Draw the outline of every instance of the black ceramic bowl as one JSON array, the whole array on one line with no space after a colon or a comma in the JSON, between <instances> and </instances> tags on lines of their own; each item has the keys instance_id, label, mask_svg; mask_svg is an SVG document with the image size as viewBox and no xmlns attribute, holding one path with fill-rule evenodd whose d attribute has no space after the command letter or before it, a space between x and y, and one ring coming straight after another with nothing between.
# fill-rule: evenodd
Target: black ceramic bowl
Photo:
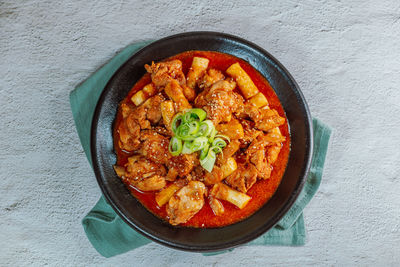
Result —
<instances>
[{"instance_id":1,"label":"black ceramic bowl","mask_svg":"<svg viewBox=\"0 0 400 267\"><path fill-rule=\"evenodd\" d=\"M293 204L300 192L306 179L312 158L312 120L305 100L297 84L287 70L273 57L267 52L258 46L243 39L230 35L213 32L189 32L168 37L155 42L145 47L132 56L114 75L105 88L97 105L93 120L91 136L91 150L93 166L98 182L105 197L120 217L130 226L150 239L167 246L178 249L201 252L208 251L216 251L237 246L253 240L270 229L280 220ZM291 138L291 150L286 170L277 191L269 201L255 213L243 221L225 227L204 229L181 227L174 227L165 222L152 214L133 197L115 173L112 166L116 161L116 156L114 152L112 130L119 102L123 100L132 87L145 73L144 64L164 59L171 56L189 50L200 50L217 51L233 55L248 62L266 78L274 89L282 104L288 120Z\"/></svg>"}]
</instances>

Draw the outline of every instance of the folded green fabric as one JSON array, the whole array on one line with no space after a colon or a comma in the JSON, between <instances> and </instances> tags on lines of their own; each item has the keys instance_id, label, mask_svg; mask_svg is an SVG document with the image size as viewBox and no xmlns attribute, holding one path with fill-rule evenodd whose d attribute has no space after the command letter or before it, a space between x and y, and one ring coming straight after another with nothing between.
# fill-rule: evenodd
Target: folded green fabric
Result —
<instances>
[{"instance_id":1,"label":"folded green fabric","mask_svg":"<svg viewBox=\"0 0 400 267\"><path fill-rule=\"evenodd\" d=\"M314 142L314 149L313 160L308 178L304 188L293 206L289 211L280 221L276 226L260 237L245 245L303 245L305 242L305 232L304 221L302 211L314 195L320 185L324 163L331 131L329 127L317 119L313 118ZM123 221L114 211L102 196L93 209L86 215L82 221L85 233L93 246L100 254L106 257L110 257L135 249L151 242L151 241L134 230ZM151 42L142 42L135 44L129 45L85 81L75 88L70 95L70 104L78 134L82 145L90 164L92 164L90 154L90 131L92 119L97 102L103 89L116 70L132 55L141 48ZM209 256L225 252L205 253L203 255Z\"/></svg>"}]
</instances>

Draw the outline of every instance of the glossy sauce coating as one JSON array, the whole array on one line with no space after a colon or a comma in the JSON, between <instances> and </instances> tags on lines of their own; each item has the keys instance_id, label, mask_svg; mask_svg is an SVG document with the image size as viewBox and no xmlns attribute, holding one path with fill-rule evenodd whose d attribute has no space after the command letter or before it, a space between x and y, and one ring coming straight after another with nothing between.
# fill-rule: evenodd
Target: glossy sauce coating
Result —
<instances>
[{"instance_id":1,"label":"glossy sauce coating","mask_svg":"<svg viewBox=\"0 0 400 267\"><path fill-rule=\"evenodd\" d=\"M273 170L270 178L266 180L258 180L250 189L247 193L251 198L250 202L242 209L240 209L228 202L221 200L224 206L225 210L224 214L220 216L215 216L206 197L204 207L192 218L187 222L180 226L203 227L220 227L234 223L248 217L256 211L271 198L279 185L285 170L289 155L290 149L290 138L286 116L277 96L272 88L266 79L248 63L240 59L230 55L217 52L205 51L189 51L174 56L165 60L176 59L182 60L183 66L183 72L187 74L192 62L193 56L208 58L210 61L208 67L218 69L225 73L226 69L234 63L239 62L241 66L251 78L260 91L267 97L270 108L278 111L279 115L286 119L285 123L280 128L282 134L286 139L279 154L277 161L273 164ZM133 187L128 186L132 194L149 210L158 217L165 219L167 216L165 205L159 208L155 200L155 192L142 192ZM119 109L114 126L114 146L117 157L117 165L122 166L127 162L127 159L131 154L121 150L118 144L119 136L117 130L122 119L121 110ZM132 88L125 99L120 103L131 103L131 96L142 88L147 84L151 82L150 74L145 74Z\"/></svg>"}]
</instances>

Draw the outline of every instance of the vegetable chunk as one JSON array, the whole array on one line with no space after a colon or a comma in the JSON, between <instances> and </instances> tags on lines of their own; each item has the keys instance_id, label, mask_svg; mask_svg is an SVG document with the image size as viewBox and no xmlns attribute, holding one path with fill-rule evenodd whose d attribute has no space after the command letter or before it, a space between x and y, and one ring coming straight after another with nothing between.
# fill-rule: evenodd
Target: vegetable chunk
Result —
<instances>
[{"instance_id":1,"label":"vegetable chunk","mask_svg":"<svg viewBox=\"0 0 400 267\"><path fill-rule=\"evenodd\" d=\"M254 105L258 108L262 108L269 105L268 101L264 94L260 92L259 92L248 100L248 101Z\"/></svg>"},{"instance_id":2,"label":"vegetable chunk","mask_svg":"<svg viewBox=\"0 0 400 267\"><path fill-rule=\"evenodd\" d=\"M154 85L155 84L150 83L150 84L145 85L142 90L141 90L136 93L131 97L131 100L137 107L150 97L155 95L157 91L157 90Z\"/></svg>"},{"instance_id":3,"label":"vegetable chunk","mask_svg":"<svg viewBox=\"0 0 400 267\"><path fill-rule=\"evenodd\" d=\"M168 202L175 192L179 190L180 188L179 186L175 184L171 184L171 185L167 187L158 193L156 194L155 198L158 206L161 207Z\"/></svg>"},{"instance_id":4,"label":"vegetable chunk","mask_svg":"<svg viewBox=\"0 0 400 267\"><path fill-rule=\"evenodd\" d=\"M231 157L226 160L226 162L221 167L221 169L223 173L223 178L225 178L227 177L234 172L237 168L237 164L234 158Z\"/></svg>"},{"instance_id":5,"label":"vegetable chunk","mask_svg":"<svg viewBox=\"0 0 400 267\"><path fill-rule=\"evenodd\" d=\"M243 209L247 204L250 201L251 197L245 194L235 190L226 185L222 183L217 183L219 184L215 184L210 193L210 194L216 198L224 200L229 202L237 206L238 208Z\"/></svg>"},{"instance_id":6,"label":"vegetable chunk","mask_svg":"<svg viewBox=\"0 0 400 267\"><path fill-rule=\"evenodd\" d=\"M260 92L253 82L250 77L242 68L239 63L235 63L229 67L226 71L226 73L233 77L236 81L239 87L239 88L246 99L250 98L256 95L256 94Z\"/></svg>"},{"instance_id":7,"label":"vegetable chunk","mask_svg":"<svg viewBox=\"0 0 400 267\"><path fill-rule=\"evenodd\" d=\"M187 75L187 86L190 88L194 89L197 81L206 70L208 66L209 62L208 58L194 57L192 63L191 67Z\"/></svg>"}]
</instances>

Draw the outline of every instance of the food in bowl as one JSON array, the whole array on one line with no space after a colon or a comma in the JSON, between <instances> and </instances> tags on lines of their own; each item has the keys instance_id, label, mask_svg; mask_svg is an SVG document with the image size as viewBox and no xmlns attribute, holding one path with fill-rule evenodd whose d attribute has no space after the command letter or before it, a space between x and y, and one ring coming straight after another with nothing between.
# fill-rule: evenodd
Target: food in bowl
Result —
<instances>
[{"instance_id":1,"label":"food in bowl","mask_svg":"<svg viewBox=\"0 0 400 267\"><path fill-rule=\"evenodd\" d=\"M114 169L130 191L150 212L174 225L197 227L221 227L243 220L255 212L270 199L279 185L286 167L290 149L290 137L286 117L278 98L266 79L248 63L241 59L224 53L205 51L189 51L174 56L163 61L144 66L148 73L139 80L120 104L114 126L114 147L118 158Z\"/></svg>"}]
</instances>

